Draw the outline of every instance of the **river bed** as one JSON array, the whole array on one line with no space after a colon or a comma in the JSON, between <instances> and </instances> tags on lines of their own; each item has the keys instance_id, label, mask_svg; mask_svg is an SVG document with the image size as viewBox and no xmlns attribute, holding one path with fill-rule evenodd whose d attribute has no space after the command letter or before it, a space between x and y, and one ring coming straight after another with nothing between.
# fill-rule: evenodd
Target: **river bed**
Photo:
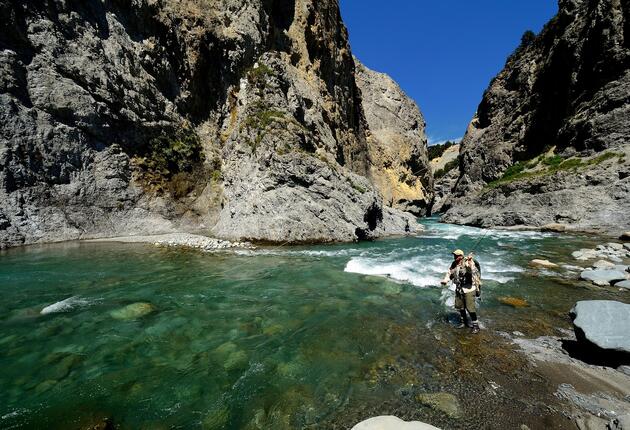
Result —
<instances>
[{"instance_id":1,"label":"river bed","mask_svg":"<svg viewBox=\"0 0 630 430\"><path fill-rule=\"evenodd\" d=\"M422 220L427 230L418 236L349 244L261 248L254 250L206 252L161 248L147 244L71 243L28 247L0 252L0 367L0 428L83 428L106 419L121 429L164 428L243 429L346 428L370 416L392 414L446 428L517 428L523 423L532 428L573 428L562 412L563 405L554 394L557 387L535 372L508 337L562 336L571 326L567 313L577 300L598 298L630 302L630 294L611 287L595 287L578 279L580 263L571 257L571 251L605 242L600 238L566 234L486 230L438 223L431 218ZM455 328L451 292L438 285L456 247L468 251L475 247L484 281L479 313L483 329L477 337ZM544 258L565 266L557 270L529 268L532 258ZM506 297L522 299L527 305L519 308L504 303Z\"/></svg>"}]
</instances>

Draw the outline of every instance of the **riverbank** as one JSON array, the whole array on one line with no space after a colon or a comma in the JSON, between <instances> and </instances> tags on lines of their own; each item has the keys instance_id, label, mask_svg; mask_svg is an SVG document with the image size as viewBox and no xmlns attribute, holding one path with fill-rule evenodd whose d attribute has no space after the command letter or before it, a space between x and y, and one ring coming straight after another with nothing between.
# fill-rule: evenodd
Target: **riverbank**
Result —
<instances>
[{"instance_id":1,"label":"riverbank","mask_svg":"<svg viewBox=\"0 0 630 430\"><path fill-rule=\"evenodd\" d=\"M243 241L228 241L197 234L185 233L166 233L168 234L128 236L123 236L107 238L91 239L83 240L87 243L111 242L126 243L143 243L152 244L156 246L171 247L177 247L197 249L205 251L219 250L236 248L241 249L255 249L255 246L249 242Z\"/></svg>"}]
</instances>

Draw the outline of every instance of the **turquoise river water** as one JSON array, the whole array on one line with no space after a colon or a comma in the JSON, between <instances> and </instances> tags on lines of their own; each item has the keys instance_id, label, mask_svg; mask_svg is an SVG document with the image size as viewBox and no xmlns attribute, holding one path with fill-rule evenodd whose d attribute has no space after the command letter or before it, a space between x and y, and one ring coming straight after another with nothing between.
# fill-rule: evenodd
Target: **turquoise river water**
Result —
<instances>
[{"instance_id":1,"label":"turquoise river water","mask_svg":"<svg viewBox=\"0 0 630 430\"><path fill-rule=\"evenodd\" d=\"M106 419L113 429L241 429L348 428L368 416L388 414L425 421L444 428L516 428L524 422L534 428L565 426L552 386L538 376L503 333L521 332L523 336L558 335L571 327L566 313L578 299L611 298L628 302L628 297L613 288L595 288L576 280L578 272L570 251L599 243L595 238L534 232L489 231L437 223L435 219L425 219L425 232L417 236L360 243L208 253L160 248L145 244L70 243L14 249L0 253L0 428L87 428ZM483 269L484 287L479 313L484 329L477 337L453 328L452 292L438 286L455 247L469 251L483 236L476 253ZM426 393L452 393L459 401L459 410L451 413L416 399ZM531 258L546 258L566 266L554 271L527 268ZM525 300L529 306L516 307L505 304L505 296Z\"/></svg>"}]
</instances>

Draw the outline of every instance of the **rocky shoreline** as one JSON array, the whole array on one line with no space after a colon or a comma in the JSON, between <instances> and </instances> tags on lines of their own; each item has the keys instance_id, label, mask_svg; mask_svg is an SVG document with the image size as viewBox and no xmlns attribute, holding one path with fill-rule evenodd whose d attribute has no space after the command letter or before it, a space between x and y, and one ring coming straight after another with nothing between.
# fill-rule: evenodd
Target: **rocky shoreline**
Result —
<instances>
[{"instance_id":1,"label":"rocky shoreline","mask_svg":"<svg viewBox=\"0 0 630 430\"><path fill-rule=\"evenodd\" d=\"M85 242L108 242L131 243L143 243L152 244L158 247L175 248L185 248L196 249L204 251L211 251L233 249L254 249L256 248L252 243L244 241L240 242L234 241L234 242L191 233L166 233L168 234L150 235L122 236L117 237L82 240Z\"/></svg>"}]
</instances>

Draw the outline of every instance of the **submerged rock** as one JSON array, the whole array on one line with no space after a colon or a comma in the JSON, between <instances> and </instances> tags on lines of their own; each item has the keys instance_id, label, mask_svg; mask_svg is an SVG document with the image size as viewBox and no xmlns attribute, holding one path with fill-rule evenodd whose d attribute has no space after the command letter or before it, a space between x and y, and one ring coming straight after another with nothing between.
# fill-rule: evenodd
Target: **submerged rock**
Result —
<instances>
[{"instance_id":1,"label":"submerged rock","mask_svg":"<svg viewBox=\"0 0 630 430\"><path fill-rule=\"evenodd\" d=\"M354 426L351 430L440 430L440 429L431 425L417 421L406 422L394 416L377 416L379 417L374 417L361 422Z\"/></svg>"},{"instance_id":2,"label":"submerged rock","mask_svg":"<svg viewBox=\"0 0 630 430\"><path fill-rule=\"evenodd\" d=\"M446 414L449 418L460 418L462 413L459 401L454 395L444 392L439 393L422 393L416 395L416 400L421 403Z\"/></svg>"},{"instance_id":3,"label":"submerged rock","mask_svg":"<svg viewBox=\"0 0 630 430\"><path fill-rule=\"evenodd\" d=\"M626 272L615 270L597 269L595 270L587 270L583 271L580 275L580 279L591 281L594 285L605 286L609 285L617 281L622 281L627 279L628 277Z\"/></svg>"},{"instance_id":4,"label":"submerged rock","mask_svg":"<svg viewBox=\"0 0 630 430\"><path fill-rule=\"evenodd\" d=\"M511 306L517 308L522 308L527 307L530 305L529 304L526 300L518 298L512 297L499 297L498 300L500 303Z\"/></svg>"},{"instance_id":5,"label":"submerged rock","mask_svg":"<svg viewBox=\"0 0 630 430\"><path fill-rule=\"evenodd\" d=\"M35 389L36 394L41 394L51 389L56 385L58 381L56 380L51 379L44 381L36 386Z\"/></svg>"},{"instance_id":6,"label":"submerged rock","mask_svg":"<svg viewBox=\"0 0 630 430\"><path fill-rule=\"evenodd\" d=\"M136 302L128 305L122 308L110 312L111 317L119 320L126 320L139 318L149 314L157 310L157 309L153 304L145 302Z\"/></svg>"},{"instance_id":7,"label":"submerged rock","mask_svg":"<svg viewBox=\"0 0 630 430\"><path fill-rule=\"evenodd\" d=\"M625 304L617 301L605 300L578 301L570 312L577 340L586 347L594 346L604 351L630 354L630 304Z\"/></svg>"},{"instance_id":8,"label":"submerged rock","mask_svg":"<svg viewBox=\"0 0 630 430\"><path fill-rule=\"evenodd\" d=\"M239 350L231 353L227 358L223 365L224 369L228 371L236 370L241 369L247 367L248 361L248 356L245 351Z\"/></svg>"}]
</instances>

